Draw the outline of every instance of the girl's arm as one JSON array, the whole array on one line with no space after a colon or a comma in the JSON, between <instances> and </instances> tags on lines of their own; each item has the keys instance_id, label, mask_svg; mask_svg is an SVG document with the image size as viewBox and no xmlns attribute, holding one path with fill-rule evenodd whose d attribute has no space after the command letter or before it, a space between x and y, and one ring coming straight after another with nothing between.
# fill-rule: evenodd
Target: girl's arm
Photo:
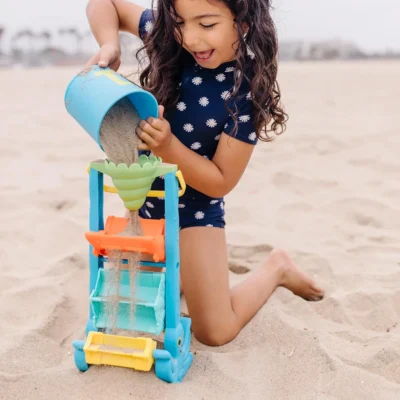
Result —
<instances>
[{"instance_id":1,"label":"girl's arm","mask_svg":"<svg viewBox=\"0 0 400 400\"><path fill-rule=\"evenodd\" d=\"M212 160L206 159L187 147L174 136L173 136L169 146L164 149L160 155L164 162L177 164L183 175L187 184L193 188L213 198L219 198L225 196L236 186L245 170L255 146L251 144L243 142L222 132L216 152Z\"/></svg>"},{"instance_id":2,"label":"girl's arm","mask_svg":"<svg viewBox=\"0 0 400 400\"><path fill-rule=\"evenodd\" d=\"M118 34L118 30L129 32L137 36L139 36L138 28L140 19L143 12L144 8L136 4L123 0L90 0L87 6L87 15L91 29L100 46L107 43L119 43Z\"/></svg>"},{"instance_id":3,"label":"girl's arm","mask_svg":"<svg viewBox=\"0 0 400 400\"><path fill-rule=\"evenodd\" d=\"M236 185L241 177L247 165L254 148L254 144L248 143L230 136L223 132L220 137L216 152L212 160L208 160L194 151L187 147L171 132L171 128L169 123L164 117L164 107L159 105L159 114L158 118L149 117L146 121L142 120L136 130L140 139L139 146L139 150L149 150L161 158L165 163L177 164L183 175L187 184L193 188L211 197L218 198L222 197L229 193Z\"/></svg>"},{"instance_id":4,"label":"girl's arm","mask_svg":"<svg viewBox=\"0 0 400 400\"><path fill-rule=\"evenodd\" d=\"M139 22L144 8L140 6L124 0L90 0L86 9L88 21L93 34L100 47L99 52L88 61L87 66L98 64L103 67L108 66L116 70L120 64L120 50L119 31L126 31L138 36Z\"/></svg>"}]
</instances>

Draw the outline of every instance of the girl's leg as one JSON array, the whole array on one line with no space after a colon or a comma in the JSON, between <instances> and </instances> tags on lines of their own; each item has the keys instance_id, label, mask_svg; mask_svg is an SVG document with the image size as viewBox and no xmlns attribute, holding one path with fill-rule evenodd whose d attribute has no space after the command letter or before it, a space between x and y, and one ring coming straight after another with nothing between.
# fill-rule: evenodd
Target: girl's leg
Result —
<instances>
[{"instance_id":1,"label":"girl's leg","mask_svg":"<svg viewBox=\"0 0 400 400\"><path fill-rule=\"evenodd\" d=\"M235 338L241 330L259 310L278 286L283 286L307 300L321 300L324 292L316 285L314 281L296 267L285 252L281 250L273 250L261 268L252 273L247 280L230 290L229 285L228 264L225 233L224 229L207 227L193 227L182 230L180 234L181 276L189 313L192 320L192 329L197 339L205 344L213 346L226 344Z\"/></svg>"}]
</instances>

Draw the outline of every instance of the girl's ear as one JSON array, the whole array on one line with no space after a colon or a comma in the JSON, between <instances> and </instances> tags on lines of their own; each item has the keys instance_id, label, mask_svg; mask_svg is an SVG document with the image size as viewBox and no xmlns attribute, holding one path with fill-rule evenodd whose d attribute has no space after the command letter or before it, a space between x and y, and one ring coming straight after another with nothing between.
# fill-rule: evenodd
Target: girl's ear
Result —
<instances>
[{"instance_id":1,"label":"girl's ear","mask_svg":"<svg viewBox=\"0 0 400 400\"><path fill-rule=\"evenodd\" d=\"M247 23L243 23L242 25L242 29L244 38L246 38L249 28L249 25Z\"/></svg>"}]
</instances>

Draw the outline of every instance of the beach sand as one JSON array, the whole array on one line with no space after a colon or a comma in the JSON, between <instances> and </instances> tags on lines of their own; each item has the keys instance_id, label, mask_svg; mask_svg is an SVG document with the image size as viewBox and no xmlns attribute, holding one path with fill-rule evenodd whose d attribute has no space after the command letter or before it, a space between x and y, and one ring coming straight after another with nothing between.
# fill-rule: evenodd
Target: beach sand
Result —
<instances>
[{"instance_id":1,"label":"beach sand","mask_svg":"<svg viewBox=\"0 0 400 400\"><path fill-rule=\"evenodd\" d=\"M0 399L7 399L208 399L361 399L398 400L400 396L400 117L398 109L400 95L399 62L287 63L281 65L280 78L284 100L290 119L288 131L272 143L258 145L250 164L238 187L227 198L227 232L232 286L261 264L273 247L286 248L299 266L313 276L327 291L325 300L309 304L281 287L233 342L221 348L209 348L192 339L194 362L182 384L172 385L160 381L154 374L109 367L92 367L82 374L74 366L72 340L83 338L88 309L88 245L83 234L88 230L88 162L104 156L96 144L64 110L63 96L66 85L79 68L24 70L0 70L0 120L2 168L0 214ZM116 196L106 196L105 214L124 215L122 204Z\"/></svg>"}]
</instances>

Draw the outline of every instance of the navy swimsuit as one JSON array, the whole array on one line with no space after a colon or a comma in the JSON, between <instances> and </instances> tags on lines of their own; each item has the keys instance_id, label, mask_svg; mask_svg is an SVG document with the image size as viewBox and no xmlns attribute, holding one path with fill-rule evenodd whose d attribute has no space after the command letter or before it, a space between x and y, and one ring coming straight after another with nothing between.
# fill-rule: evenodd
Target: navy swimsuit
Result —
<instances>
[{"instance_id":1,"label":"navy swimsuit","mask_svg":"<svg viewBox=\"0 0 400 400\"><path fill-rule=\"evenodd\" d=\"M229 135L234 126L234 122L225 107L224 100L229 98L229 91L233 89L235 61L225 63L214 69L206 69L199 66L191 55L184 50L187 55L183 68L181 81L179 85L180 98L174 110L166 110L165 117L170 123L173 134L185 145L205 158L212 160L216 150L221 133L224 132ZM181 229L199 226L206 226L223 228L225 224L224 215L224 198L212 198L188 186L186 192L179 200L179 216ZM256 144L257 138L254 125L251 116L254 109L250 96L248 83L244 81L237 95L243 95L241 99L237 101L238 113L238 129L234 138L252 144ZM159 219L164 218L164 200L159 198L147 198L145 204L140 210L140 216L144 218ZM142 39L153 27L152 11L147 9L142 14L139 26L139 32ZM164 185L162 178L157 178L153 184L152 190L162 190Z\"/></svg>"}]
</instances>

